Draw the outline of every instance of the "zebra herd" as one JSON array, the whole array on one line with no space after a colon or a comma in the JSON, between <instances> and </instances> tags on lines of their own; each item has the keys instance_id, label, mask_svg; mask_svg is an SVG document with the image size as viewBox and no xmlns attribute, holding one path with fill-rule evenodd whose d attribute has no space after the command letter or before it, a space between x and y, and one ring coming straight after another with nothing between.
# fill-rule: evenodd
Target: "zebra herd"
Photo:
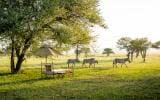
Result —
<instances>
[{"instance_id":1,"label":"zebra herd","mask_svg":"<svg viewBox=\"0 0 160 100\"><path fill-rule=\"evenodd\" d=\"M84 67L85 66L86 68L86 64L89 64L89 67L94 66L95 68L95 64L98 64L98 60L95 60L95 58L91 58L87 59L83 59L82 63L82 67ZM72 65L72 67L76 65L74 64L78 62L77 59L68 59L67 63L68 65L68 67L69 69L70 65Z\"/></svg>"},{"instance_id":2,"label":"zebra herd","mask_svg":"<svg viewBox=\"0 0 160 100\"><path fill-rule=\"evenodd\" d=\"M115 58L113 61L113 67L117 67L118 62L120 65L121 63L121 68L124 64L127 68L126 62L129 62L130 64L130 62L129 58ZM97 60L94 58L90 58L88 59L83 59L82 63L82 67L83 67L85 66L86 68L86 64L89 64L89 69L91 66L95 67L95 64L98 64L98 60ZM67 61L68 67L69 68L71 64L72 66L70 67L75 67L75 64L80 61L76 59L68 59Z\"/></svg>"}]
</instances>

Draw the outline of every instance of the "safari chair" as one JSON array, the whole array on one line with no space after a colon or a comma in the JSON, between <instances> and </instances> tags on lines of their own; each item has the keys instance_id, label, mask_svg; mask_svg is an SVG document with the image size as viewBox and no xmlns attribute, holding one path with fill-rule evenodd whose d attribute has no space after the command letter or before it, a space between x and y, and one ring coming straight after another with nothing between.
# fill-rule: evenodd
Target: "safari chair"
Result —
<instances>
[{"instance_id":1,"label":"safari chair","mask_svg":"<svg viewBox=\"0 0 160 100\"><path fill-rule=\"evenodd\" d=\"M45 74L46 76L49 75L54 75L54 73L52 71L52 64L51 64L47 63L49 64L44 64L45 68L44 71L42 67L43 65L41 63L41 74Z\"/></svg>"},{"instance_id":2,"label":"safari chair","mask_svg":"<svg viewBox=\"0 0 160 100\"><path fill-rule=\"evenodd\" d=\"M50 64L46 64L45 67L46 72L45 70L46 74L53 74L52 70L52 66Z\"/></svg>"},{"instance_id":3,"label":"safari chair","mask_svg":"<svg viewBox=\"0 0 160 100\"><path fill-rule=\"evenodd\" d=\"M45 68L44 72L42 66L43 64L41 64L41 75L44 74L47 76L48 75L53 75L54 78L54 75L59 75L57 76L61 77L59 76L64 77L64 75L66 72L66 71L58 69L52 69L53 67L53 63L48 63L43 65L45 66Z\"/></svg>"}]
</instances>

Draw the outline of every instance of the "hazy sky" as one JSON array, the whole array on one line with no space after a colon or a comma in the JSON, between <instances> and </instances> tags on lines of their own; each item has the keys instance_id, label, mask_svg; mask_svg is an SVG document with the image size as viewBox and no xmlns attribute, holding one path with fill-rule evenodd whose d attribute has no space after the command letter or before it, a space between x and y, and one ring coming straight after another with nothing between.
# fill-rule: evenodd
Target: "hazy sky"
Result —
<instances>
[{"instance_id":1,"label":"hazy sky","mask_svg":"<svg viewBox=\"0 0 160 100\"><path fill-rule=\"evenodd\" d=\"M100 49L107 47L116 48L116 42L120 37L127 36L135 38L140 37L148 37L151 41L156 42L154 41L160 40L160 0L101 0L100 5L101 13L107 24L109 28L110 29L105 30L103 29L95 28L95 32L100 34L99 38L98 39L98 45Z\"/></svg>"}]
</instances>

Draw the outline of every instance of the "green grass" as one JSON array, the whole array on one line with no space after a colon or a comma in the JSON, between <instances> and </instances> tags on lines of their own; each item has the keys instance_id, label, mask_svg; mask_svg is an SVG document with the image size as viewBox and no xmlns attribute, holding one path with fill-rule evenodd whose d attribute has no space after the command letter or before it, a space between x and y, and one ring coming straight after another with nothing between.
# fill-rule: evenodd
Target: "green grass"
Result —
<instances>
[{"instance_id":1,"label":"green grass","mask_svg":"<svg viewBox=\"0 0 160 100\"><path fill-rule=\"evenodd\" d=\"M17 74L9 74L9 57L1 57L0 60L0 100L58 100L160 100L160 66L159 59L160 61L160 56L149 56L146 63L142 63L140 58L135 60L132 64L128 64L128 68L124 67L112 68L112 59L116 56L106 57L99 56L95 58L99 60L99 64L94 68L81 68L81 64L77 64L75 68L74 76L69 76L67 75L63 78L57 78L59 77L54 78L50 76L46 78L45 76L41 77L40 70L40 64L43 59L41 58L31 58L24 62L23 67L21 72ZM53 60L56 68L64 67L62 68L67 67L66 59L71 57L60 57Z\"/></svg>"}]
</instances>

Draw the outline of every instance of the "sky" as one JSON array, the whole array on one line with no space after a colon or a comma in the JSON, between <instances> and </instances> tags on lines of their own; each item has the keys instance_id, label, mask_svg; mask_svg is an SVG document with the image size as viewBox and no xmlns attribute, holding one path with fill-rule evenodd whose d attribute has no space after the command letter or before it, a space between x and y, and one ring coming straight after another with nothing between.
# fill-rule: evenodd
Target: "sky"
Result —
<instances>
[{"instance_id":1,"label":"sky","mask_svg":"<svg viewBox=\"0 0 160 100\"><path fill-rule=\"evenodd\" d=\"M101 50L104 48L109 47L114 49L117 50L116 47L116 41L121 37L128 36L126 37L136 38L147 37L150 41L154 42L160 40L160 0L100 0L99 9L100 7L100 13L103 18L104 18L105 22L108 26L108 29L104 29L97 27L94 30L94 32L99 34L97 41L98 48Z\"/></svg>"}]
</instances>

